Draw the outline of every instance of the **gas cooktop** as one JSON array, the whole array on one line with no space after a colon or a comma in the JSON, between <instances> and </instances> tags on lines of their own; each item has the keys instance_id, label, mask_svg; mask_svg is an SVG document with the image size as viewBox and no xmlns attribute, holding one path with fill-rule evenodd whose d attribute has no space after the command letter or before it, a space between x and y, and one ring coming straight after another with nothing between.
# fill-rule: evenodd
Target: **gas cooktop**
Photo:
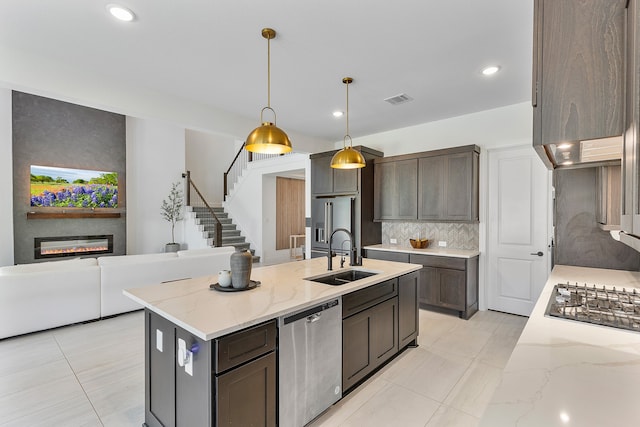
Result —
<instances>
[{"instance_id":1,"label":"gas cooktop","mask_svg":"<svg viewBox=\"0 0 640 427\"><path fill-rule=\"evenodd\" d=\"M619 290L614 287L572 284L559 284L555 286L547 307L546 315L566 319L585 322L635 331L640 331L640 293L635 289L629 291L623 288Z\"/></svg>"}]
</instances>

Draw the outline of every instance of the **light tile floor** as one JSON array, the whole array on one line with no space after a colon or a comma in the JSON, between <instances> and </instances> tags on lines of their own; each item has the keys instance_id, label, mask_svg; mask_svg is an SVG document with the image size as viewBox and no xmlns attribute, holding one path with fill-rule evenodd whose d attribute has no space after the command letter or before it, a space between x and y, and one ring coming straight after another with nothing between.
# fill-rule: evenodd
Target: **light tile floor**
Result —
<instances>
[{"instance_id":1,"label":"light tile floor","mask_svg":"<svg viewBox=\"0 0 640 427\"><path fill-rule=\"evenodd\" d=\"M0 426L70 426L141 426L144 419L144 322L142 312L135 312L96 322L62 328L0 341ZM312 423L312 427L355 426L475 426L500 379L502 370L526 322L526 318L488 311L479 312L467 322L450 315L421 310L419 347L405 351L356 390L335 405Z\"/></svg>"}]
</instances>

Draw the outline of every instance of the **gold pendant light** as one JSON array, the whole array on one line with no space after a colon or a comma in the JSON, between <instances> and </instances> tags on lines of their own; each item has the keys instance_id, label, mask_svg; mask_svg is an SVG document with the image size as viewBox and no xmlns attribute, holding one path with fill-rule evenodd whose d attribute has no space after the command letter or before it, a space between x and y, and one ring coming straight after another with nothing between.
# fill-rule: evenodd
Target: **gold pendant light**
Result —
<instances>
[{"instance_id":1,"label":"gold pendant light","mask_svg":"<svg viewBox=\"0 0 640 427\"><path fill-rule=\"evenodd\" d=\"M262 125L253 130L247 138L245 146L246 150L252 152L270 154L281 154L289 152L293 149L288 136L285 132L276 126L276 116L275 112L270 106L270 40L276 37L275 29L267 28L262 29L262 36L267 39L268 43L268 106L262 109L260 120ZM266 109L271 110L274 116L274 122L263 121L263 113Z\"/></svg>"},{"instance_id":2,"label":"gold pendant light","mask_svg":"<svg viewBox=\"0 0 640 427\"><path fill-rule=\"evenodd\" d=\"M349 134L349 99L348 90L349 84L353 82L353 78L349 77L345 77L342 81L346 86L347 97L346 118L346 134L343 140L343 149L337 152L333 157L331 161L331 167L337 169L351 169L362 168L366 166L366 161L361 153L352 147L352 140ZM346 145L347 137L349 140L349 146Z\"/></svg>"}]
</instances>

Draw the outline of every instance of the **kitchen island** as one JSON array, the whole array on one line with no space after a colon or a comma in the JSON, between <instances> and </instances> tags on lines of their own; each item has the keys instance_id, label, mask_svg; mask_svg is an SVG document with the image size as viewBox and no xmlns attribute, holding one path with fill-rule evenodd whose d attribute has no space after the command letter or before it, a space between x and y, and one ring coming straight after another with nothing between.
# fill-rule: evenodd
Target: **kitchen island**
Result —
<instances>
[{"instance_id":1,"label":"kitchen island","mask_svg":"<svg viewBox=\"0 0 640 427\"><path fill-rule=\"evenodd\" d=\"M577 426L640 425L640 412L636 407L640 394L637 389L640 382L640 332L545 316L547 305L556 284L561 283L606 285L629 289L640 288L640 273L634 272L556 265L539 298L504 371L502 379L481 421L481 426L491 427L510 426Z\"/></svg>"},{"instance_id":2,"label":"kitchen island","mask_svg":"<svg viewBox=\"0 0 640 427\"><path fill-rule=\"evenodd\" d=\"M289 368L278 364L279 356L277 320L283 316L325 303L332 304L336 297L343 300L342 321L344 331L343 354L342 390L356 387L359 382L409 344L414 343L418 333L417 294L420 265L364 259L363 266L340 269L334 267L334 272L350 269L366 270L377 274L337 286L304 280L327 274L327 259L320 258L253 269L251 279L261 283L255 289L239 292L221 292L210 289L210 285L218 280L214 276L195 278L124 291L125 295L145 306L146 370L145 424L149 426L164 425L227 425L232 419L237 426L260 420L259 425L275 425L277 418L276 396L278 387L277 372ZM370 331L368 336L361 335L363 330ZM359 366L364 359L368 366Z\"/></svg>"}]
</instances>

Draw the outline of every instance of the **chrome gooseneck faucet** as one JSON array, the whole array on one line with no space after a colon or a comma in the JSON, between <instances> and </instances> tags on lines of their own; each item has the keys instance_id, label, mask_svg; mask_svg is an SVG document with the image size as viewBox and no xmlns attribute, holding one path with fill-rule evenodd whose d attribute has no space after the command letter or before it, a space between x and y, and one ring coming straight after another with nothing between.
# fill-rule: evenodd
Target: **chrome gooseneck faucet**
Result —
<instances>
[{"instance_id":1,"label":"chrome gooseneck faucet","mask_svg":"<svg viewBox=\"0 0 640 427\"><path fill-rule=\"evenodd\" d=\"M357 262L356 249L354 243L354 239L352 233L348 230L344 228L336 228L331 234L329 239L328 258L328 270L331 271L332 269L332 241L333 237L336 232L341 231L345 232L349 237L351 246L350 251L350 266L354 266L361 265Z\"/></svg>"}]
</instances>

